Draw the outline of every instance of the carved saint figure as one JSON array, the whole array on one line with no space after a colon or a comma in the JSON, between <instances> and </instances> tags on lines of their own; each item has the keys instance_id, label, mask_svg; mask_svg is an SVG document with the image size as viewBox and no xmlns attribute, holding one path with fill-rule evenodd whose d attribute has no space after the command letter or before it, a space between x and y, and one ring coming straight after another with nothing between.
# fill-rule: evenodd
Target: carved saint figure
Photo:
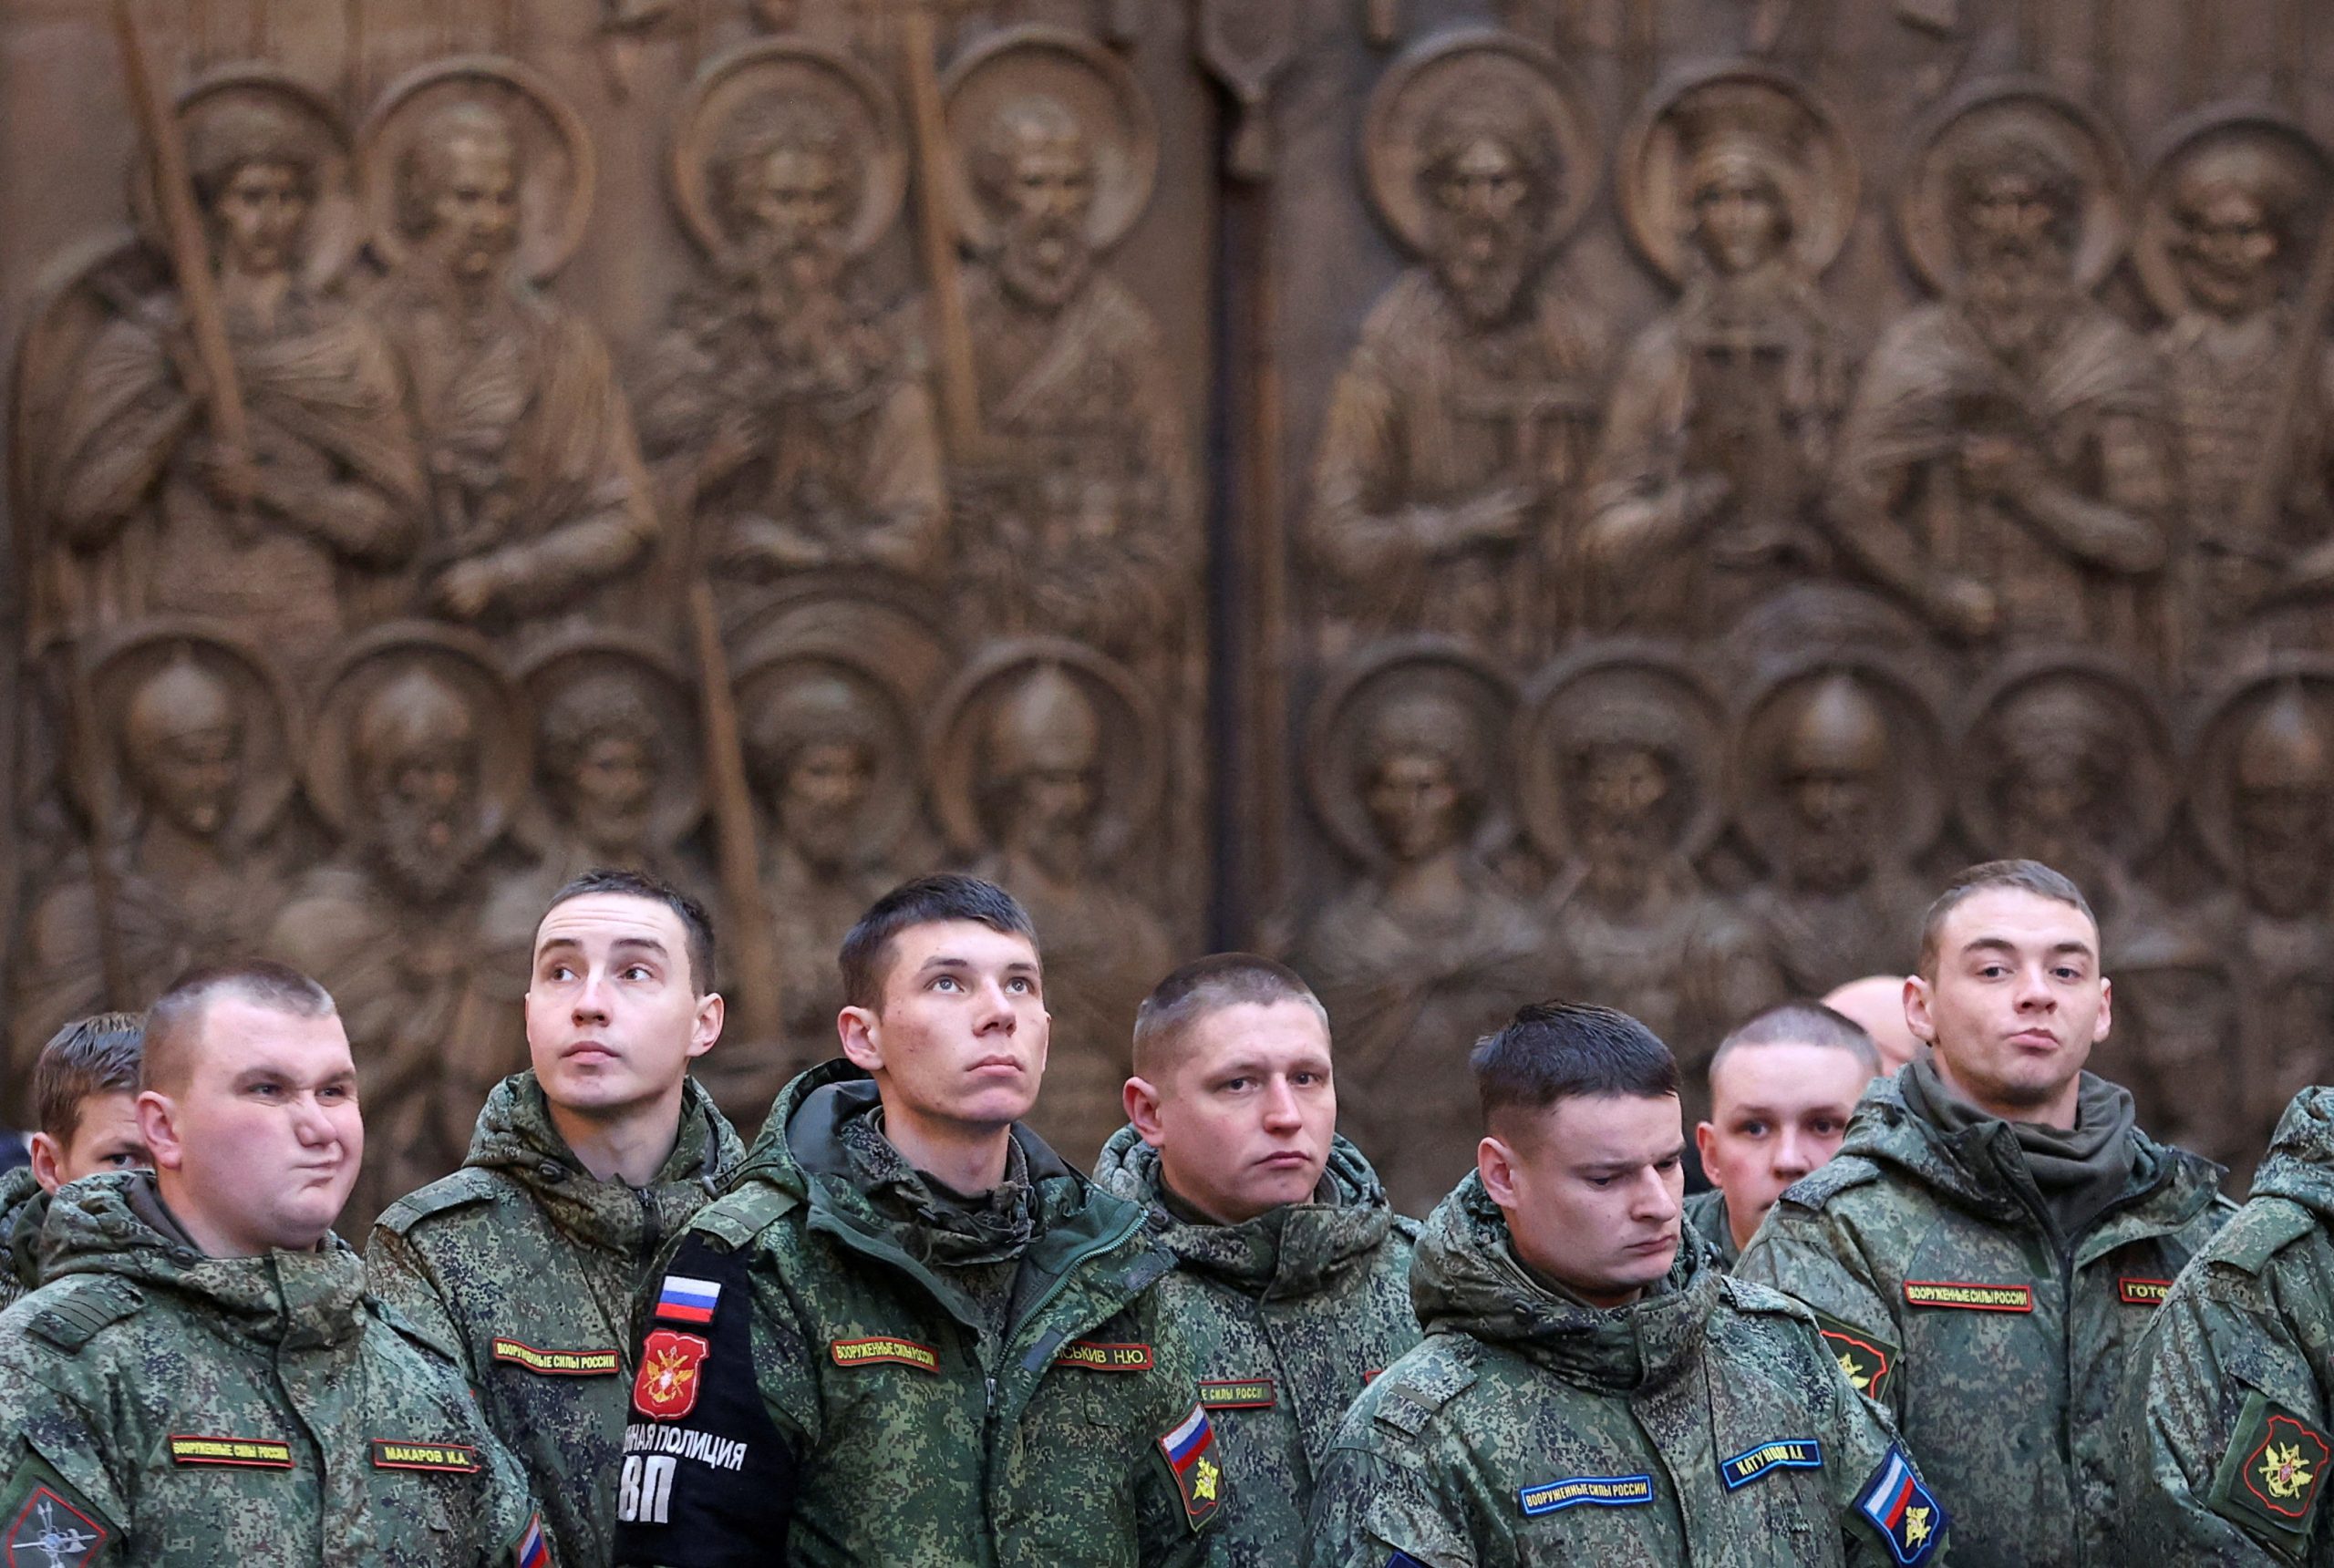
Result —
<instances>
[{"instance_id":1,"label":"carved saint figure","mask_svg":"<svg viewBox=\"0 0 2334 1568\"><path fill-rule=\"evenodd\" d=\"M2086 189L2067 149L2036 121L1998 117L1969 128L1948 170L1946 206L1960 275L1951 297L1913 309L1881 337L1843 427L1833 507L1841 540L1863 566L1956 635L2091 645L2139 658L2161 657L2164 635L2152 579L2165 562L2173 488L2162 435L2160 384L2147 346L2085 292L2073 268Z\"/></svg>"},{"instance_id":2,"label":"carved saint figure","mask_svg":"<svg viewBox=\"0 0 2334 1568\"><path fill-rule=\"evenodd\" d=\"M887 310L852 258L851 238L871 193L866 159L830 105L811 97L757 101L727 124L710 156L709 181L737 242L713 278L683 294L656 351L641 411L650 457L695 499L697 532L728 596L751 597L748 583L819 568L876 568L923 577L936 567L945 523L945 491L934 411L902 314Z\"/></svg>"},{"instance_id":3,"label":"carved saint figure","mask_svg":"<svg viewBox=\"0 0 2334 1568\"><path fill-rule=\"evenodd\" d=\"M1115 884L1095 854L1095 826L1103 807L1102 717L1080 685L1058 665L1046 663L1018 680L987 719L977 789L994 850L974 870L1014 892L1032 914L1046 957L1045 996L1053 1022L1046 1094L1033 1119L1040 1133L1070 1161L1084 1164L1124 1121L1120 1094L1128 1068L1128 1043L1137 1006L1174 959L1172 944L1158 915Z\"/></svg>"},{"instance_id":4,"label":"carved saint figure","mask_svg":"<svg viewBox=\"0 0 2334 1568\"><path fill-rule=\"evenodd\" d=\"M2034 859L2062 872L2082 887L2104 921L2113 923L2131 888L2123 856L2131 820L2125 789L2134 765L2133 738L2121 716L2085 683L2040 681L2014 693L2001 708L1991 730L1992 749L1986 787L1993 829L1984 834L1988 852Z\"/></svg>"},{"instance_id":5,"label":"carved saint figure","mask_svg":"<svg viewBox=\"0 0 2334 1568\"><path fill-rule=\"evenodd\" d=\"M540 906L503 908L493 896L494 817L487 800L480 715L465 694L432 669L417 665L385 680L363 697L346 728L350 785L348 838L337 857L308 872L277 917L267 944L270 953L317 977L334 995L355 1051L376 1140L356 1198L364 1215L460 1164L479 1107L495 1081L526 1064L519 1000L528 985L530 942Z\"/></svg>"},{"instance_id":6,"label":"carved saint figure","mask_svg":"<svg viewBox=\"0 0 2334 1568\"><path fill-rule=\"evenodd\" d=\"M2113 985L2112 1034L2101 1045L2099 1071L2131 1088L2145 1125L2165 1140L2247 1171L2265 1146L2282 1102L2261 1120L2252 1108L2246 1053L2240 1025L2244 1009L2223 952L2216 949L2204 921L2182 918L2110 949Z\"/></svg>"},{"instance_id":7,"label":"carved saint figure","mask_svg":"<svg viewBox=\"0 0 2334 1568\"><path fill-rule=\"evenodd\" d=\"M239 455L215 438L207 412L209 395L177 290L119 304L125 313L98 334L65 388L46 501L48 531L87 584L79 612L88 625L163 612L204 615L259 635L296 667L385 609L378 574L405 563L422 536L423 487L396 364L382 336L336 296L312 288L303 273L307 219L316 194L319 160L314 129L264 98L222 102L188 124L188 157L211 248L236 382L249 417L250 451Z\"/></svg>"},{"instance_id":8,"label":"carved saint figure","mask_svg":"<svg viewBox=\"0 0 2334 1568\"><path fill-rule=\"evenodd\" d=\"M1396 1209L1417 1216L1430 1210L1468 1166L1479 1118L1464 1061L1474 1042L1533 996L1542 975L1536 928L1523 903L1499 883L1472 851L1472 835L1487 805L1492 747L1477 717L1449 695L1415 690L1390 697L1368 721L1351 757L1354 777L1339 783L1358 795L1382 855L1382 869L1334 900L1302 934L1295 960L1317 986L1338 1029L1340 1113L1370 1149Z\"/></svg>"},{"instance_id":9,"label":"carved saint figure","mask_svg":"<svg viewBox=\"0 0 2334 1568\"><path fill-rule=\"evenodd\" d=\"M1911 970L1924 892L1894 853L1890 779L1895 752L1886 715L1854 676L1837 671L1814 685L1790 721L1771 778L1760 781L1776 796L1778 839L1771 877L1746 895L1746 907L1792 995L1817 996L1859 975Z\"/></svg>"},{"instance_id":10,"label":"carved saint figure","mask_svg":"<svg viewBox=\"0 0 2334 1568\"><path fill-rule=\"evenodd\" d=\"M1833 552L1812 511L1846 392L1847 356L1792 246L1805 175L1792 157L1789 123L1769 123L1795 107L1769 94L1737 94L1706 104L1689 127L1683 187L1691 259L1681 303L1642 332L1624 358L1606 418L1581 541L1590 619L1601 627L1700 637L1715 634L1776 588L1827 570Z\"/></svg>"},{"instance_id":11,"label":"carved saint figure","mask_svg":"<svg viewBox=\"0 0 2334 1568\"><path fill-rule=\"evenodd\" d=\"M1036 90L1006 99L982 129L967 160L976 200L995 217L996 245L965 273L964 292L984 426L1004 453L997 460L961 465L954 474L957 556L968 629L980 637L1031 632L1073 638L1121 659L1151 655L1182 631L1193 603L1200 552L1193 464L1168 356L1151 313L1103 266L1093 222L1100 173L1091 131L1059 98Z\"/></svg>"},{"instance_id":12,"label":"carved saint figure","mask_svg":"<svg viewBox=\"0 0 2334 1568\"><path fill-rule=\"evenodd\" d=\"M639 682L611 672L585 676L562 687L546 704L538 720L538 775L556 834L537 874L548 892L587 870L602 867L642 870L687 887L699 878L656 833L656 810L666 780L668 732L652 706L652 693Z\"/></svg>"},{"instance_id":13,"label":"carved saint figure","mask_svg":"<svg viewBox=\"0 0 2334 1568\"><path fill-rule=\"evenodd\" d=\"M86 851L70 857L36 897L16 955L13 1058L22 1071L56 1028L72 1018L111 1007L141 1008L191 965L245 954L281 893L276 860L263 847L243 842L238 820L253 782L244 700L221 675L182 651L137 684L119 717L119 774L129 806L112 845L109 886L101 893ZM128 994L108 996L104 947L109 938L117 945Z\"/></svg>"},{"instance_id":14,"label":"carved saint figure","mask_svg":"<svg viewBox=\"0 0 2334 1568\"><path fill-rule=\"evenodd\" d=\"M551 302L513 265L520 245L521 142L503 109L483 101L458 99L430 110L397 161L397 220L406 253L376 303L407 369L426 451L436 526L424 556L419 606L428 613L490 628L539 630L558 621L585 624L636 602L618 585L653 552L659 526L625 403L596 328Z\"/></svg>"},{"instance_id":15,"label":"carved saint figure","mask_svg":"<svg viewBox=\"0 0 2334 1568\"><path fill-rule=\"evenodd\" d=\"M1567 509L1585 467L1606 350L1601 329L1564 278L1550 272L1545 237L1567 181L1594 180L1591 171L1566 168L1556 139L1534 105L1495 82L1477 92L1451 91L1423 124L1416 168L1427 262L1406 272L1375 304L1333 392L1316 466L1306 540L1337 594L1333 611L1360 632L1421 631L1457 636L1490 653L1522 658L1544 645L1551 618L1568 621L1546 568L1562 542Z\"/></svg>"},{"instance_id":16,"label":"carved saint figure","mask_svg":"<svg viewBox=\"0 0 2334 1568\"><path fill-rule=\"evenodd\" d=\"M2293 303L2284 295L2296 254L2307 248L2308 196L2291 163L2257 140L2224 140L2208 144L2179 165L2171 188L2171 248L2183 308L2157 335L2176 426L2195 567L2186 587L2185 629L2195 653L2226 661L2249 646L2329 645L2324 595L2334 592L2334 346L2315 353L2285 430L2288 446L2275 455L2267 445L2277 424L2284 364L2299 329ZM2259 516L2250 500L2262 463L2279 464Z\"/></svg>"}]
</instances>

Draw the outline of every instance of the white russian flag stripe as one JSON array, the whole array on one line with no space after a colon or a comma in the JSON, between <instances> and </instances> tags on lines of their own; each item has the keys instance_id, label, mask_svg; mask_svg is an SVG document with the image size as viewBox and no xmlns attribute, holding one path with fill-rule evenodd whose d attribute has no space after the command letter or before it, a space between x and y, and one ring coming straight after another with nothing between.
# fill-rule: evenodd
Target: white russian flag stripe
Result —
<instances>
[{"instance_id":1,"label":"white russian flag stripe","mask_svg":"<svg viewBox=\"0 0 2334 1568\"><path fill-rule=\"evenodd\" d=\"M1906 1479L1906 1463L1902 1452L1892 1449L1889 1462L1878 1482L1869 1488L1860 1505L1868 1517L1885 1531L1891 1527L1888 1517Z\"/></svg>"},{"instance_id":2,"label":"white russian flag stripe","mask_svg":"<svg viewBox=\"0 0 2334 1568\"><path fill-rule=\"evenodd\" d=\"M694 1307L709 1313L714 1309L721 1288L718 1284L683 1276L666 1275L660 1297L660 1305Z\"/></svg>"},{"instance_id":3,"label":"white russian flag stripe","mask_svg":"<svg viewBox=\"0 0 2334 1568\"><path fill-rule=\"evenodd\" d=\"M1195 1406L1190 1416L1163 1439L1171 1460L1180 1461L1200 1436L1209 1429L1204 1407Z\"/></svg>"}]
</instances>

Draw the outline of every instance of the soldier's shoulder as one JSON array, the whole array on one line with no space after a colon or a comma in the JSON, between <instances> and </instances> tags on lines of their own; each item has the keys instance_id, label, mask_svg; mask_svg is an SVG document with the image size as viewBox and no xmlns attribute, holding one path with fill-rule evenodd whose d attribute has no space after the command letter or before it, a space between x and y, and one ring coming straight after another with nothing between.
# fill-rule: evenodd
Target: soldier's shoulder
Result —
<instances>
[{"instance_id":1,"label":"soldier's shoulder","mask_svg":"<svg viewBox=\"0 0 2334 1568\"><path fill-rule=\"evenodd\" d=\"M2303 1204L2281 1196L2267 1196L2251 1199L2220 1229L2199 1255L2208 1264L2226 1266L2253 1276L2262 1274L2280 1256L2306 1238L2324 1233L2324 1226L2317 1214Z\"/></svg>"},{"instance_id":2,"label":"soldier's shoulder","mask_svg":"<svg viewBox=\"0 0 2334 1568\"><path fill-rule=\"evenodd\" d=\"M1444 1416L1445 1410L1481 1381L1482 1374L1474 1343L1461 1336L1443 1334L1430 1336L1398 1358L1368 1385L1353 1407L1353 1420L1410 1442L1420 1439Z\"/></svg>"},{"instance_id":3,"label":"soldier's shoulder","mask_svg":"<svg viewBox=\"0 0 2334 1568\"><path fill-rule=\"evenodd\" d=\"M803 1204L796 1194L767 1181L746 1181L703 1205L691 1217L683 1233L683 1244L697 1239L722 1253L769 1249L785 1236L789 1228L781 1222L804 1217Z\"/></svg>"},{"instance_id":4,"label":"soldier's shoulder","mask_svg":"<svg viewBox=\"0 0 2334 1568\"><path fill-rule=\"evenodd\" d=\"M26 1345L45 1347L48 1352L77 1357L108 1330L137 1317L147 1305L144 1293L129 1281L112 1274L73 1274L51 1281L20 1299L5 1315L12 1326L21 1331Z\"/></svg>"},{"instance_id":5,"label":"soldier's shoulder","mask_svg":"<svg viewBox=\"0 0 2334 1568\"><path fill-rule=\"evenodd\" d=\"M1778 1203L1795 1209L1821 1212L1846 1194L1880 1185L1883 1170L1877 1162L1862 1156L1842 1154L1792 1184L1781 1196Z\"/></svg>"},{"instance_id":6,"label":"soldier's shoulder","mask_svg":"<svg viewBox=\"0 0 2334 1568\"><path fill-rule=\"evenodd\" d=\"M398 1200L382 1212L376 1221L376 1227L402 1237L412 1237L417 1231L434 1228L431 1222L467 1210L483 1212L486 1207L522 1193L516 1184L486 1170L466 1166Z\"/></svg>"},{"instance_id":7,"label":"soldier's shoulder","mask_svg":"<svg viewBox=\"0 0 2334 1568\"><path fill-rule=\"evenodd\" d=\"M409 1355L418 1353L434 1367L457 1370L464 1366L464 1351L460 1343L439 1336L379 1296L367 1295L365 1306L388 1334L378 1344L398 1347L394 1352L382 1350L379 1354Z\"/></svg>"},{"instance_id":8,"label":"soldier's shoulder","mask_svg":"<svg viewBox=\"0 0 2334 1568\"><path fill-rule=\"evenodd\" d=\"M1724 1274L1719 1281L1720 1299L1733 1314L1756 1317L1796 1319L1812 1326L1815 1320L1807 1307L1778 1289L1732 1274Z\"/></svg>"}]
</instances>

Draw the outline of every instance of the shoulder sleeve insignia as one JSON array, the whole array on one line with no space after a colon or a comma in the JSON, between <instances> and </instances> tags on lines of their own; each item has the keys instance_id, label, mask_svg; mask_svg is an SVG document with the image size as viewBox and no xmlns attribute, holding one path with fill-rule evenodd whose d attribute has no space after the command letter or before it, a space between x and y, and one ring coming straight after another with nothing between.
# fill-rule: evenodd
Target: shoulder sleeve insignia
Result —
<instances>
[{"instance_id":1,"label":"shoulder sleeve insignia","mask_svg":"<svg viewBox=\"0 0 2334 1568\"><path fill-rule=\"evenodd\" d=\"M656 1420L677 1420L688 1415L695 1408L700 1393L702 1367L709 1356L710 1345L705 1337L666 1329L652 1330L644 1342L632 1395L635 1410Z\"/></svg>"},{"instance_id":2,"label":"shoulder sleeve insignia","mask_svg":"<svg viewBox=\"0 0 2334 1568\"><path fill-rule=\"evenodd\" d=\"M2334 1449L2323 1431L2257 1391L2249 1391L2229 1445L2215 1473L2209 1499L2212 1509L2258 1533L2264 1528L2290 1541L2306 1540L2310 1533L2327 1466Z\"/></svg>"},{"instance_id":3,"label":"shoulder sleeve insignia","mask_svg":"<svg viewBox=\"0 0 2334 1568\"><path fill-rule=\"evenodd\" d=\"M1196 1402L1180 1423L1158 1439L1158 1445L1172 1472L1190 1522L1195 1529L1214 1513L1222 1500L1222 1471L1213 1449L1215 1437L1205 1408Z\"/></svg>"},{"instance_id":4,"label":"shoulder sleeve insignia","mask_svg":"<svg viewBox=\"0 0 2334 1568\"><path fill-rule=\"evenodd\" d=\"M2125 1305L2153 1306L2162 1305L2167 1295L2173 1282L2168 1280L2131 1277L2119 1277L2118 1282L2119 1300Z\"/></svg>"},{"instance_id":5,"label":"shoulder sleeve insignia","mask_svg":"<svg viewBox=\"0 0 2334 1568\"><path fill-rule=\"evenodd\" d=\"M0 1545L7 1568L83 1568L95 1562L111 1534L102 1523L46 1485L36 1485L8 1522L6 1534Z\"/></svg>"},{"instance_id":6,"label":"shoulder sleeve insignia","mask_svg":"<svg viewBox=\"0 0 2334 1568\"><path fill-rule=\"evenodd\" d=\"M1820 1441L1811 1439L1780 1439L1762 1443L1722 1461L1720 1468L1722 1480L1728 1491L1735 1491L1777 1469L1821 1469L1824 1465Z\"/></svg>"},{"instance_id":7,"label":"shoulder sleeve insignia","mask_svg":"<svg viewBox=\"0 0 2334 1568\"><path fill-rule=\"evenodd\" d=\"M512 1549L515 1568L553 1568L553 1559L547 1537L538 1514L531 1517L527 1527Z\"/></svg>"},{"instance_id":8,"label":"shoulder sleeve insignia","mask_svg":"<svg viewBox=\"0 0 2334 1568\"><path fill-rule=\"evenodd\" d=\"M1886 1541L1895 1563L1905 1568L1917 1568L1932 1557L1950 1518L1922 1482L1901 1446L1892 1445L1881 1464L1856 1500L1856 1511Z\"/></svg>"},{"instance_id":9,"label":"shoulder sleeve insignia","mask_svg":"<svg viewBox=\"0 0 2334 1568\"><path fill-rule=\"evenodd\" d=\"M711 1324L722 1287L716 1282L667 1274L664 1278L653 1315L657 1320L705 1325Z\"/></svg>"},{"instance_id":10,"label":"shoulder sleeve insignia","mask_svg":"<svg viewBox=\"0 0 2334 1568\"><path fill-rule=\"evenodd\" d=\"M1812 1312L1826 1349L1832 1353L1843 1374L1857 1391L1876 1401L1885 1401L1888 1384L1902 1355L1899 1349L1880 1337L1819 1311Z\"/></svg>"}]
</instances>

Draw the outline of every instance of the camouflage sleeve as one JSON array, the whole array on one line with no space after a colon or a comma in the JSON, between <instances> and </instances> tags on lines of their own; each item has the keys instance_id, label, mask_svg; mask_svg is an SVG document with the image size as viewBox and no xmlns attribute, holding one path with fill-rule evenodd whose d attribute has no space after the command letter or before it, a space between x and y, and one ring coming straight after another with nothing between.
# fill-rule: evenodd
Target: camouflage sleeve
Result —
<instances>
[{"instance_id":1,"label":"camouflage sleeve","mask_svg":"<svg viewBox=\"0 0 2334 1568\"><path fill-rule=\"evenodd\" d=\"M1146 1299L1149 1339L1155 1348L1156 1374L1145 1386L1158 1390L1145 1417L1148 1449L1134 1488L1141 1563L1147 1568L1188 1568L1222 1560L1218 1543L1228 1532L1218 1527L1231 1500L1220 1433L1199 1398L1200 1353L1186 1323L1161 1306L1165 1298L1154 1287Z\"/></svg>"},{"instance_id":2,"label":"camouflage sleeve","mask_svg":"<svg viewBox=\"0 0 2334 1568\"><path fill-rule=\"evenodd\" d=\"M1841 1510L1843 1563L1850 1568L1909 1568L1936 1561L1949 1525L1946 1511L1929 1492L1887 1409L1853 1387L1848 1374L1833 1354L1828 1336L1823 1342L1827 1361L1833 1362L1828 1393L1834 1459L1825 1469Z\"/></svg>"},{"instance_id":3,"label":"camouflage sleeve","mask_svg":"<svg viewBox=\"0 0 2334 1568\"><path fill-rule=\"evenodd\" d=\"M1479 1559L1466 1533L1464 1511L1451 1501L1427 1471L1410 1460L1343 1441L1333 1448L1318 1478L1307 1524L1309 1568L1474 1568Z\"/></svg>"},{"instance_id":4,"label":"camouflage sleeve","mask_svg":"<svg viewBox=\"0 0 2334 1568\"><path fill-rule=\"evenodd\" d=\"M483 1568L553 1568L549 1542L527 1475L518 1460L488 1427L481 1413L477 1421L475 1440L484 1465L484 1498L479 1523L480 1544L479 1560Z\"/></svg>"},{"instance_id":5,"label":"camouflage sleeve","mask_svg":"<svg viewBox=\"0 0 2334 1568\"><path fill-rule=\"evenodd\" d=\"M2114 1433L2121 1531L2129 1559L2267 1568L2273 1564L2334 1561L2334 1544L2319 1507L2324 1472L2334 1457L2323 1388L2312 1368L2301 1335L2322 1335L2330 1282L2320 1266L2292 1293L2277 1287L2277 1266L2260 1277L2216 1261L2204 1261L2187 1270L2157 1310L2128 1367Z\"/></svg>"},{"instance_id":6,"label":"camouflage sleeve","mask_svg":"<svg viewBox=\"0 0 2334 1568\"><path fill-rule=\"evenodd\" d=\"M80 1406L14 1367L0 1365L0 1410L7 1411L6 1429L0 1431L0 1562L26 1564L61 1563L89 1568L123 1560L129 1511L127 1498L106 1464L98 1426Z\"/></svg>"},{"instance_id":7,"label":"camouflage sleeve","mask_svg":"<svg viewBox=\"0 0 2334 1568\"><path fill-rule=\"evenodd\" d=\"M1733 1269L1734 1277L1776 1288L1810 1308L1835 1361L1858 1391L1876 1399L1901 1418L1893 1373L1901 1352L1902 1336L1887 1302L1854 1241L1820 1213L1785 1201L1772 1208Z\"/></svg>"},{"instance_id":8,"label":"camouflage sleeve","mask_svg":"<svg viewBox=\"0 0 2334 1568\"><path fill-rule=\"evenodd\" d=\"M727 1248L693 1231L650 1281L618 1475L614 1562L625 1568L736 1568L783 1559L803 1460L816 1447L816 1381L799 1320L781 1285L751 1267L752 1251Z\"/></svg>"},{"instance_id":9,"label":"camouflage sleeve","mask_svg":"<svg viewBox=\"0 0 2334 1568\"><path fill-rule=\"evenodd\" d=\"M479 1370L472 1363L470 1341L457 1323L432 1267L410 1237L377 1223L370 1233L366 1256L368 1290L402 1317L416 1333L453 1357L464 1377L474 1386L479 1382Z\"/></svg>"}]
</instances>

